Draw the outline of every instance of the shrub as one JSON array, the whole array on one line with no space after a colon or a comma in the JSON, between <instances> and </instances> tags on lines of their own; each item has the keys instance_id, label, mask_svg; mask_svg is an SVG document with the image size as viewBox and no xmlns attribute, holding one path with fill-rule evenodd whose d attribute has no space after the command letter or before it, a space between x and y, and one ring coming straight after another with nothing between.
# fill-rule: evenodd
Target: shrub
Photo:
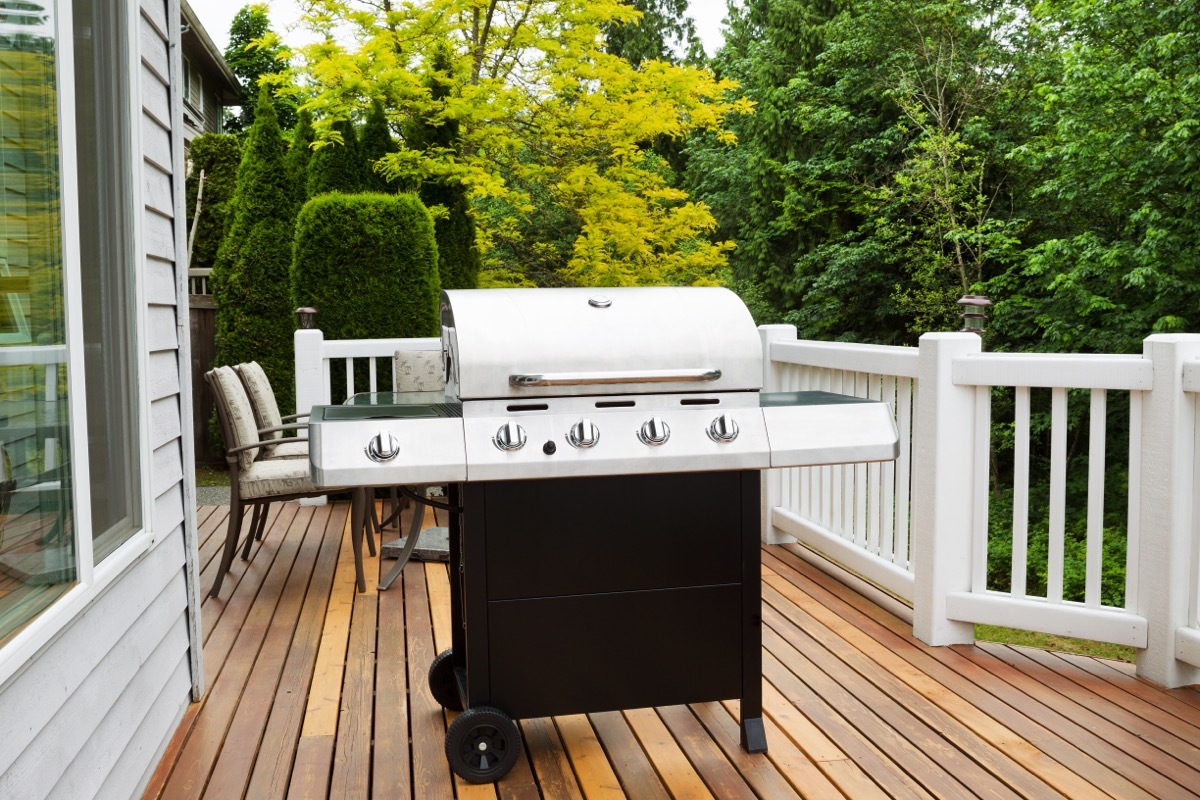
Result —
<instances>
[{"instance_id":1,"label":"shrub","mask_svg":"<svg viewBox=\"0 0 1200 800\"><path fill-rule=\"evenodd\" d=\"M283 142L269 91L262 89L237 175L237 187L230 203L231 219L229 230L220 249L212 273L213 296L218 307L216 318L216 365L228 365L253 360L258 361L268 375L281 409L294 409L293 312L289 294L290 250L293 231L294 206L283 161Z\"/></svg>"},{"instance_id":2,"label":"shrub","mask_svg":"<svg viewBox=\"0 0 1200 800\"><path fill-rule=\"evenodd\" d=\"M188 154L191 170L186 181L187 221L190 231L194 216L201 172L204 172L204 187L201 199L201 214L197 220L190 266L200 268L212 267L228 225L229 202L233 195L241 156L241 149L236 137L231 134L218 134L206 133L198 136L191 143Z\"/></svg>"},{"instance_id":3,"label":"shrub","mask_svg":"<svg viewBox=\"0 0 1200 800\"><path fill-rule=\"evenodd\" d=\"M310 199L326 192L356 193L364 191L366 178L365 164L353 124L346 119L333 124L333 129L341 135L342 143L330 142L314 151L308 162L307 195Z\"/></svg>"},{"instance_id":4,"label":"shrub","mask_svg":"<svg viewBox=\"0 0 1200 800\"><path fill-rule=\"evenodd\" d=\"M292 276L295 305L318 308L318 325L329 339L424 337L439 335L439 294L438 259L431 216L419 199L412 195L361 194L357 195L327 194L308 200L297 218Z\"/></svg>"}]
</instances>

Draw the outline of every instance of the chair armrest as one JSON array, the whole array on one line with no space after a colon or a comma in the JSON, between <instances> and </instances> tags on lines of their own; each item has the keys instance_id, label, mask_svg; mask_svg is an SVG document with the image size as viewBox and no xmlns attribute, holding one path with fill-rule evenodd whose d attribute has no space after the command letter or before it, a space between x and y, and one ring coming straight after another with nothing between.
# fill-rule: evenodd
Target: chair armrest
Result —
<instances>
[{"instance_id":1,"label":"chair armrest","mask_svg":"<svg viewBox=\"0 0 1200 800\"><path fill-rule=\"evenodd\" d=\"M281 419L286 422L310 417L310 412L303 413L283 416Z\"/></svg>"},{"instance_id":2,"label":"chair armrest","mask_svg":"<svg viewBox=\"0 0 1200 800\"><path fill-rule=\"evenodd\" d=\"M292 424L288 424L261 429L257 431L261 438L263 434L293 430L307 430L309 424L305 423L296 423Z\"/></svg>"},{"instance_id":3,"label":"chair armrest","mask_svg":"<svg viewBox=\"0 0 1200 800\"><path fill-rule=\"evenodd\" d=\"M286 443L308 441L307 437L295 437L284 440L275 439L263 440L250 444L239 446L225 451L227 456L235 455L241 452L254 449Z\"/></svg>"}]
</instances>

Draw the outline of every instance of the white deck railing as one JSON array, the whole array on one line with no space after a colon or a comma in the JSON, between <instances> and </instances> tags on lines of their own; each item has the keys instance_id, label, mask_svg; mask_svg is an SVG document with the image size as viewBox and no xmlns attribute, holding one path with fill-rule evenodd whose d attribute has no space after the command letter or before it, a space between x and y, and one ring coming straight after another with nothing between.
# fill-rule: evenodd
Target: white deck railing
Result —
<instances>
[{"instance_id":1,"label":"white deck railing","mask_svg":"<svg viewBox=\"0 0 1200 800\"><path fill-rule=\"evenodd\" d=\"M913 348L797 341L791 326L763 326L764 391L823 390L889 402L900 433L900 457L893 463L769 470L764 479L763 539L769 543L797 540L912 605L914 633L931 645L973 641L976 622L1131 645L1138 648L1138 673L1168 687L1200 682L1200 505L1194 501L1200 489L1200 336L1150 336L1142 356L984 354L974 333L928 334ZM377 384L376 360L391 359L397 349L440 349L438 339L325 341L319 330L296 332L297 410L344 399L330 397L333 369L346 372L346 393L391 389ZM1082 483L1086 488L1085 534L1082 591L1077 597L1066 590L1069 491ZM1102 602L1104 537L1124 537L1127 557L1122 605ZM1031 519L1047 529L1045 594L1032 595L1027 584ZM993 402L1011 397L1012 416L998 429L1011 431L1012 468L1001 472L993 466ZM1067 442L1072 389L1086 403L1087 441ZM1117 491L1127 499L1124 528L1105 527L1104 499ZM988 573L989 528L993 543L1005 542L1013 552L1005 574ZM1068 450L1087 453L1086 481L1068 481ZM1001 492L1012 496L1012 519L990 521L991 498ZM1047 442L1047 474L1031 469L1038 442ZM355 386L354 361L370 360L368 386ZM1114 471L1103 468L1119 461L1127 477L1120 486L1105 486ZM1048 430L1034 410L1036 401L1048 400ZM1118 421L1111 407L1127 405L1130 418ZM1111 432L1128 429L1128 439L1112 437Z\"/></svg>"}]
</instances>

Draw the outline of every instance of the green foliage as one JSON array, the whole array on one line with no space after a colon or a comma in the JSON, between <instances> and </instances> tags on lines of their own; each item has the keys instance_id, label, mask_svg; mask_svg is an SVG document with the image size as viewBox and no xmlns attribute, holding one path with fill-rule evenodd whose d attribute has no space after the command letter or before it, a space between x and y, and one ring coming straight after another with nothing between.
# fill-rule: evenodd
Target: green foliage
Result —
<instances>
[{"instance_id":1,"label":"green foliage","mask_svg":"<svg viewBox=\"0 0 1200 800\"><path fill-rule=\"evenodd\" d=\"M224 52L224 59L240 83L241 114L226 125L235 132L248 131L253 122L260 81L265 76L276 76L287 71L287 63L284 48L276 43L270 43L275 37L270 25L266 4L259 3L245 6L238 11L231 22L229 43ZM278 123L282 129L291 129L296 123L296 105L288 96L273 97Z\"/></svg>"},{"instance_id":2,"label":"green foliage","mask_svg":"<svg viewBox=\"0 0 1200 800\"><path fill-rule=\"evenodd\" d=\"M314 138L311 113L306 110L299 111L298 119L288 151L285 157L285 166L294 201L296 214L307 199L308 165L312 155L312 145Z\"/></svg>"},{"instance_id":3,"label":"green foliage","mask_svg":"<svg viewBox=\"0 0 1200 800\"><path fill-rule=\"evenodd\" d=\"M459 177L429 177L420 186L420 196L427 207L438 210L435 225L442 289L468 289L478 287L480 259L476 241L476 230L468 195L468 189ZM434 52L426 82L434 106L425 117L414 121L407 136L410 147L425 151L441 151L458 153L460 149L460 126L456 119L440 118L438 114L453 90L452 59L447 47Z\"/></svg>"},{"instance_id":4,"label":"green foliage","mask_svg":"<svg viewBox=\"0 0 1200 800\"><path fill-rule=\"evenodd\" d=\"M716 80L708 69L643 60L639 67L605 50L604 31L636 20L637 9L622 0L530 0L515 4L492 0L437 0L408 4L380 4L366 0L324 0L310 6L303 19L319 40L298 50L306 78L315 90L305 106L322 113L316 123L320 139L330 134L329 119L361 116L369 101L380 98L395 130L407 130L412 121L443 126L456 121L459 133L456 147L407 147L384 159L389 175L411 181L455 181L466 188L472 202L482 258L482 284L527 283L534 279L502 256L506 246L529 252L538 248L539 217L568 221L578 229L566 250L540 250L538 262L560 283L603 285L718 282L729 246L709 239L714 224L709 210L672 183L671 171L654 144L663 139L682 140L695 130L712 130L721 139L726 116L749 107L730 94L733 84ZM436 99L425 82L437 54L449 53L448 95ZM550 206L536 207L535 194Z\"/></svg>"},{"instance_id":5,"label":"green foliage","mask_svg":"<svg viewBox=\"0 0 1200 800\"><path fill-rule=\"evenodd\" d=\"M1049 3L1041 9L1046 29L1071 41L1060 54L1060 69L1037 87L1049 125L1030 139L1017 155L1040 177L1041 231L1013 267L987 288L1000 298L996 328L1007 339L1041 349L1141 352L1141 340L1150 333L1196 330L1200 319L1200 2L1144 3L1131 0L1078 0Z\"/></svg>"},{"instance_id":6,"label":"green foliage","mask_svg":"<svg viewBox=\"0 0 1200 800\"><path fill-rule=\"evenodd\" d=\"M309 199L327 192L356 193L364 190L367 180L366 167L353 123L346 119L335 121L332 129L336 138L317 148L309 159L306 189Z\"/></svg>"},{"instance_id":7,"label":"green foliage","mask_svg":"<svg viewBox=\"0 0 1200 800\"><path fill-rule=\"evenodd\" d=\"M292 239L294 213L286 170L283 161L283 141L269 92L265 87L260 93L255 119L247 137L237 175L237 187L230 202L231 220L228 233L219 250L212 272L212 289L217 308L215 365L228 365L257 360L268 375L281 409L294 409L293 309L288 290L290 259L289 244Z\"/></svg>"},{"instance_id":8,"label":"green foliage","mask_svg":"<svg viewBox=\"0 0 1200 800\"><path fill-rule=\"evenodd\" d=\"M196 209L196 202L202 172L205 178L199 219L195 223L195 230L190 267L211 268L229 223L229 203L234 193L238 168L241 160L241 149L236 137L230 134L203 133L192 140L188 153L190 168L186 183L187 219L190 233Z\"/></svg>"},{"instance_id":9,"label":"green foliage","mask_svg":"<svg viewBox=\"0 0 1200 800\"><path fill-rule=\"evenodd\" d=\"M694 19L687 15L689 0L627 0L627 4L639 11L641 16L635 21L611 24L605 27L606 51L624 58L637 68L648 59L702 65L706 59L702 44L696 32ZM683 53L682 59L677 55Z\"/></svg>"},{"instance_id":10,"label":"green foliage","mask_svg":"<svg viewBox=\"0 0 1200 800\"><path fill-rule=\"evenodd\" d=\"M291 279L296 305L317 307L319 326L329 339L434 337L439 334L439 295L438 258L431 215L417 197L408 194L396 195L370 194L346 195L333 193L316 197L306 203L297 220Z\"/></svg>"},{"instance_id":11,"label":"green foliage","mask_svg":"<svg viewBox=\"0 0 1200 800\"><path fill-rule=\"evenodd\" d=\"M388 154L398 152L399 148L389 129L388 124L381 102L374 100L362 131L361 146L362 154L366 161L365 191L384 193L395 193L398 183L389 180L378 168L378 162Z\"/></svg>"}]
</instances>

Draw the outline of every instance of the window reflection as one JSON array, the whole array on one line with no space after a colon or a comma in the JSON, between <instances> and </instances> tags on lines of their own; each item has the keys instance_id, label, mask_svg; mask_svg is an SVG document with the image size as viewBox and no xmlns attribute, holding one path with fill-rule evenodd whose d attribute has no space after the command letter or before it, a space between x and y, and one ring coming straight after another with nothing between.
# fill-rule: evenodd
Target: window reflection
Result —
<instances>
[{"instance_id":1,"label":"window reflection","mask_svg":"<svg viewBox=\"0 0 1200 800\"><path fill-rule=\"evenodd\" d=\"M63 266L53 5L43 2L17 2L0 4L0 449L0 643L62 594L77 578L70 487L70 462L66 392L66 348L63 294Z\"/></svg>"}]
</instances>

